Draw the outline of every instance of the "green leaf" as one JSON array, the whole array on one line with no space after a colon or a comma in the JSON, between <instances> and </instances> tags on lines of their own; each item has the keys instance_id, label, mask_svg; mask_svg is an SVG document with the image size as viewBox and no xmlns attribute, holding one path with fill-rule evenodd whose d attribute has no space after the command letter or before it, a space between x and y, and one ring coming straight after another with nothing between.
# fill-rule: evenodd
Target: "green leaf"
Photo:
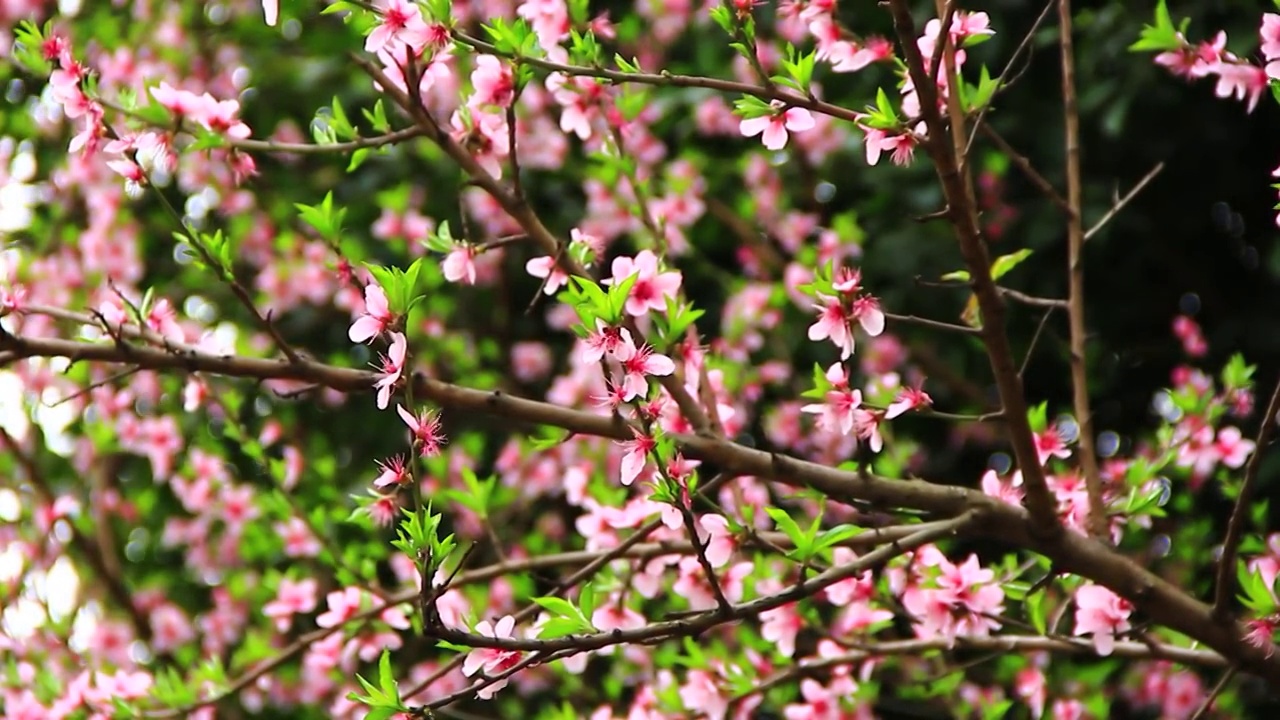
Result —
<instances>
[{"instance_id":1,"label":"green leaf","mask_svg":"<svg viewBox=\"0 0 1280 720\"><path fill-rule=\"evenodd\" d=\"M1032 249L1023 249L1013 253L996 258L991 267L992 280L997 280L1015 268L1032 254Z\"/></svg>"},{"instance_id":2,"label":"green leaf","mask_svg":"<svg viewBox=\"0 0 1280 720\"><path fill-rule=\"evenodd\" d=\"M1032 432L1037 433L1043 432L1047 426L1047 401L1028 409L1028 421L1031 428Z\"/></svg>"},{"instance_id":3,"label":"green leaf","mask_svg":"<svg viewBox=\"0 0 1280 720\"><path fill-rule=\"evenodd\" d=\"M398 685L391 667L390 651L384 649L379 661L380 687L387 696L396 698L397 702L399 701Z\"/></svg>"},{"instance_id":4,"label":"green leaf","mask_svg":"<svg viewBox=\"0 0 1280 720\"><path fill-rule=\"evenodd\" d=\"M350 173L355 171L368 157L372 153L372 149L367 148L359 148L354 151L347 167L346 172Z\"/></svg>"},{"instance_id":5,"label":"green leaf","mask_svg":"<svg viewBox=\"0 0 1280 720\"><path fill-rule=\"evenodd\" d=\"M312 206L301 204L295 204L295 208L299 211L300 219L315 229L324 239L337 243L342 230L342 223L346 213L346 209L334 205L332 193L330 190L320 204Z\"/></svg>"},{"instance_id":6,"label":"green leaf","mask_svg":"<svg viewBox=\"0 0 1280 720\"><path fill-rule=\"evenodd\" d=\"M833 546L862 533L863 529L854 525L846 524L842 524L819 533L814 541L813 548L815 553Z\"/></svg>"},{"instance_id":7,"label":"green leaf","mask_svg":"<svg viewBox=\"0 0 1280 720\"><path fill-rule=\"evenodd\" d=\"M369 122L373 129L381 133L388 133L390 130L390 125L387 119L382 99L377 99L372 113L367 109L362 109L363 115Z\"/></svg>"},{"instance_id":8,"label":"green leaf","mask_svg":"<svg viewBox=\"0 0 1280 720\"><path fill-rule=\"evenodd\" d=\"M582 625L575 619L563 617L557 617L546 621L541 626L538 635L539 639L552 639L574 635L583 632Z\"/></svg>"},{"instance_id":9,"label":"green leaf","mask_svg":"<svg viewBox=\"0 0 1280 720\"><path fill-rule=\"evenodd\" d=\"M579 617L581 614L577 607L567 600L557 597L540 597L532 599L534 602L558 617Z\"/></svg>"},{"instance_id":10,"label":"green leaf","mask_svg":"<svg viewBox=\"0 0 1280 720\"><path fill-rule=\"evenodd\" d=\"M1038 634L1045 635L1047 631L1047 616L1045 604L1045 593L1042 591L1030 595L1025 598L1024 605L1028 620L1035 628Z\"/></svg>"},{"instance_id":11,"label":"green leaf","mask_svg":"<svg viewBox=\"0 0 1280 720\"><path fill-rule=\"evenodd\" d=\"M774 114L774 108L769 104L757 97L745 95L735 101L735 113L740 116L746 119L766 116Z\"/></svg>"},{"instance_id":12,"label":"green leaf","mask_svg":"<svg viewBox=\"0 0 1280 720\"><path fill-rule=\"evenodd\" d=\"M1180 49L1185 42L1179 35L1179 30L1174 26L1166 4L1165 0L1160 0L1155 10L1155 24L1144 26L1137 41L1129 47L1129 51L1167 51Z\"/></svg>"},{"instance_id":13,"label":"green leaf","mask_svg":"<svg viewBox=\"0 0 1280 720\"><path fill-rule=\"evenodd\" d=\"M579 594L579 606L582 616L586 618L590 618L597 607L597 598L594 585L588 582L584 585Z\"/></svg>"},{"instance_id":14,"label":"green leaf","mask_svg":"<svg viewBox=\"0 0 1280 720\"><path fill-rule=\"evenodd\" d=\"M795 546L795 551L789 555L798 559L805 560L812 556L812 539L816 532L816 527L812 527L807 531L801 528L789 515L786 511L775 507L766 507L765 510L774 521L777 526L792 542Z\"/></svg>"}]
</instances>

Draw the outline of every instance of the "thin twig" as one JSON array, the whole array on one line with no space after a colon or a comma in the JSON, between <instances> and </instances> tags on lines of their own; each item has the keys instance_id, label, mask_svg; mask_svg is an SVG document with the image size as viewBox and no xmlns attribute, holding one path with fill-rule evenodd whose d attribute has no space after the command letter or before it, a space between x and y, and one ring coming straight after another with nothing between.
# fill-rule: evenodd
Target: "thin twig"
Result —
<instances>
[{"instance_id":1,"label":"thin twig","mask_svg":"<svg viewBox=\"0 0 1280 720\"><path fill-rule=\"evenodd\" d=\"M765 101L778 100L789 106L800 107L851 122L858 122L859 113L853 110L811 98L775 85L768 87L747 83L696 76L687 76L668 73L633 73L594 67L567 65L528 56L520 56L518 62L540 69L572 76L594 77L619 84L627 83L667 87L690 88L704 88L732 94L742 94L757 97ZM454 31L453 37L460 42L480 52L513 60L518 59L509 53L503 53L493 45L461 32Z\"/></svg>"},{"instance_id":2,"label":"thin twig","mask_svg":"<svg viewBox=\"0 0 1280 720\"><path fill-rule=\"evenodd\" d=\"M684 524L694 549L694 553L701 568L706 576L707 583L711 588L720 613L727 616L733 612L732 604L728 599L721 585L719 578L706 553L707 544L699 535L696 520L691 509L687 507L681 507L680 509Z\"/></svg>"},{"instance_id":3,"label":"thin twig","mask_svg":"<svg viewBox=\"0 0 1280 720\"><path fill-rule=\"evenodd\" d=\"M1237 668L1233 666L1225 671L1195 713L1191 716L1190 720L1203 720L1209 713L1215 701L1225 688L1232 678L1233 679L1237 672Z\"/></svg>"},{"instance_id":4,"label":"thin twig","mask_svg":"<svg viewBox=\"0 0 1280 720\"><path fill-rule=\"evenodd\" d=\"M730 708L753 695L762 694L805 677L816 676L831 669L855 665L871 659L922 654L934 651L955 649L995 651L1006 654L1025 654L1041 651L1088 656L1097 654L1094 645L1075 638L1022 635L997 635L988 637L962 636L953 639L943 638L893 640L865 644L852 651L837 656L805 659L760 681L754 687L730 699ZM1166 659L1186 665L1205 667L1222 667L1222 657L1210 652L1169 645L1160 645L1154 649L1140 642L1122 641L1116 643L1110 657L1139 659L1150 658Z\"/></svg>"},{"instance_id":5,"label":"thin twig","mask_svg":"<svg viewBox=\"0 0 1280 720\"><path fill-rule=\"evenodd\" d=\"M361 149L372 149L395 144L423 136L423 130L416 126L378 136L331 144L303 143L293 143L269 140L260 140L246 139L242 140L228 139L227 145L245 151L294 154L334 154L354 151Z\"/></svg>"},{"instance_id":6,"label":"thin twig","mask_svg":"<svg viewBox=\"0 0 1280 720\"><path fill-rule=\"evenodd\" d=\"M1034 296L1001 286L998 290L1002 296L1028 306L1055 309L1067 309L1070 301L1054 298L1046 298Z\"/></svg>"},{"instance_id":7,"label":"thin twig","mask_svg":"<svg viewBox=\"0 0 1280 720\"><path fill-rule=\"evenodd\" d=\"M1029 344L1022 363L1018 372L1018 377L1023 380L1027 368L1039 340L1047 326L1048 321L1052 315L1055 309L1051 307L1045 311Z\"/></svg>"},{"instance_id":8,"label":"thin twig","mask_svg":"<svg viewBox=\"0 0 1280 720\"><path fill-rule=\"evenodd\" d=\"M999 93L1012 82L1008 77L1013 66L1028 49L1035 34L1047 17L1056 0L1048 0L1041 12L1031 27L1025 34L998 77L995 93ZM962 159L966 166L978 130L982 127L986 115L992 103L986 103L980 110L975 119L967 141Z\"/></svg>"},{"instance_id":9,"label":"thin twig","mask_svg":"<svg viewBox=\"0 0 1280 720\"><path fill-rule=\"evenodd\" d=\"M1234 590L1237 552L1252 505L1263 454L1270 443L1277 421L1277 415L1280 411L1280 380L1277 380L1256 437L1254 450L1246 466L1243 480L1229 521L1217 570L1213 615L1219 622L1227 622L1230 615L1228 606Z\"/></svg>"},{"instance_id":10,"label":"thin twig","mask_svg":"<svg viewBox=\"0 0 1280 720\"><path fill-rule=\"evenodd\" d=\"M1153 180L1164 168L1164 162L1159 162L1122 197L1116 197L1111 208L1091 227L1083 234L1086 242L1101 230Z\"/></svg>"},{"instance_id":11,"label":"thin twig","mask_svg":"<svg viewBox=\"0 0 1280 720\"><path fill-rule=\"evenodd\" d=\"M970 335L981 335L981 330L977 328L934 320L913 315L901 315L890 313L883 313L886 319L894 322L918 325L948 332Z\"/></svg>"},{"instance_id":12,"label":"thin twig","mask_svg":"<svg viewBox=\"0 0 1280 720\"><path fill-rule=\"evenodd\" d=\"M1067 212L1071 212L1071 207L1067 200L1060 195L1050 182L1037 171L1027 158L1016 150L995 130L988 124L984 124L978 129L994 143L1035 186L1058 207Z\"/></svg>"}]
</instances>

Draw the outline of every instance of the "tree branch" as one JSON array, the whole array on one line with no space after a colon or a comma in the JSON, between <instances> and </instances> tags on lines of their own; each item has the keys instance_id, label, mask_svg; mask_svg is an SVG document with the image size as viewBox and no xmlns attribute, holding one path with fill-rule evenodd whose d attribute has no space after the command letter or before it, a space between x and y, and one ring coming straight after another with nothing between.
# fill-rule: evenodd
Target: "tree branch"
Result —
<instances>
[{"instance_id":1,"label":"tree branch","mask_svg":"<svg viewBox=\"0 0 1280 720\"><path fill-rule=\"evenodd\" d=\"M1079 118L1076 93L1071 8L1070 0L1058 0L1061 52L1065 158L1069 212L1067 218L1069 297L1068 302L1070 359L1074 409L1079 427L1077 445L1079 462L1084 476L1089 505L1086 526L1091 535L1106 539L1108 522L1103 502L1102 483L1096 450L1089 396L1086 362L1086 341L1083 258L1082 189L1080 165Z\"/></svg>"},{"instance_id":2,"label":"tree branch","mask_svg":"<svg viewBox=\"0 0 1280 720\"><path fill-rule=\"evenodd\" d=\"M1155 621L1209 646L1246 671L1280 683L1280 658L1244 642L1244 628L1236 622L1213 623L1210 608L1133 561L1096 542L1070 531L1048 538L1032 515L973 490L927 482L909 482L834 468L749 447L717 437L676 434L670 438L685 455L714 463L724 474L751 475L793 486L809 487L839 502L863 501L889 508L908 508L947 518L973 511L977 520L966 526L966 533L1045 555L1060 572L1079 574L1113 590ZM20 338L0 328L0 352L15 358L54 357L139 366L146 369L202 372L261 380L280 379L303 381L346 392L370 393L378 373L326 365L305 358L299 365L280 360L214 355L183 345L164 350L116 342L92 343L49 338ZM631 438L631 429L621 418L573 409L493 391L467 388L416 375L412 379L415 395L449 409L501 417L509 421L550 425L581 434L623 440ZM1025 413L1008 417L1007 423L1025 417Z\"/></svg>"},{"instance_id":3,"label":"tree branch","mask_svg":"<svg viewBox=\"0 0 1280 720\"><path fill-rule=\"evenodd\" d=\"M1091 227L1084 234L1084 240L1087 241L1100 231L1156 177L1164 168L1164 162L1159 162L1122 197L1116 197L1111 208Z\"/></svg>"},{"instance_id":4,"label":"tree branch","mask_svg":"<svg viewBox=\"0 0 1280 720\"><path fill-rule=\"evenodd\" d=\"M931 83L916 41L916 28L905 0L891 0L890 8L911 78L919 96L922 115L928 129L928 137L924 146L932 158L950 210L950 218L965 262L969 270L983 320L982 335L1007 421L1008 434L1024 479L1028 509L1035 520L1032 532L1046 540L1064 532L1057 516L1057 503L1049 489L1035 449L1035 443L1027 418L1027 407L1016 365L1005 331L1005 304L990 273L990 258L979 228L970 184L959 170L957 152L964 147L963 127L949 126L940 113L937 86ZM950 42L950 35L944 32L939 42Z\"/></svg>"},{"instance_id":5,"label":"tree branch","mask_svg":"<svg viewBox=\"0 0 1280 720\"><path fill-rule=\"evenodd\" d=\"M1280 380L1277 380L1256 437L1254 450L1245 468L1244 478L1229 521L1217 570L1213 612L1214 617L1221 622L1228 622L1230 617L1229 606L1235 585L1236 561L1239 546L1249 514L1256 488L1261 461L1265 448L1269 445L1277 423L1277 415L1280 411Z\"/></svg>"}]
</instances>

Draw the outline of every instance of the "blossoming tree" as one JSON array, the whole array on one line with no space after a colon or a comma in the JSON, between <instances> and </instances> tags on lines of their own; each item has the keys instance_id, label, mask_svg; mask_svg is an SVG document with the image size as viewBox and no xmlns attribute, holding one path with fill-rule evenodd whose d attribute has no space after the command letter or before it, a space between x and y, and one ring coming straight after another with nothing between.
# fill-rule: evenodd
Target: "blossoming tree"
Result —
<instances>
[{"instance_id":1,"label":"blossoming tree","mask_svg":"<svg viewBox=\"0 0 1280 720\"><path fill-rule=\"evenodd\" d=\"M1161 717L1239 716L1262 683L1278 686L1280 535L1268 536L1259 469L1280 409L1280 386L1255 408L1252 367L1239 355L1220 368L1195 367L1208 342L1189 315L1172 324L1186 356L1144 433L1123 443L1094 424L1083 251L1161 169L1135 180L1097 217L1085 213L1071 2L1049 1L1032 27L1015 30L961 3L661 2L596 7L584 0L295 0L52 4L33 0L0 6L12 29L0 194L0 404L0 574L6 671L0 703L9 718L212 717L866 718L929 710L956 717L1109 717L1113 703L1156 708ZM1162 2L1131 48L1252 111L1280 79L1280 14L1261 14L1258 51L1229 52L1224 34L1195 43ZM1031 248L998 254L987 156L1004 158L1060 213L1066 297L1039 297L1012 285ZM1034 39L1052 27L1061 70L1063 191L992 129ZM917 284L948 298L933 317L907 313L862 265L899 248L864 243L866 221L920 224L922 238L947 243L960 267ZM1009 333L1013 316L1063 324L1072 402L1057 408L1028 397L1022 375L1046 351ZM833 200L853 166L875 182L905 177L929 186L934 208L922 214ZM996 452L990 470L966 476L930 457L958 443ZM986 394L924 352L936 343L981 359ZM1224 532L1211 539L1191 500L1211 487L1233 504ZM998 57L980 46L1004 32L1018 35ZM1155 537L1198 553L1151 553Z\"/></svg>"}]
</instances>

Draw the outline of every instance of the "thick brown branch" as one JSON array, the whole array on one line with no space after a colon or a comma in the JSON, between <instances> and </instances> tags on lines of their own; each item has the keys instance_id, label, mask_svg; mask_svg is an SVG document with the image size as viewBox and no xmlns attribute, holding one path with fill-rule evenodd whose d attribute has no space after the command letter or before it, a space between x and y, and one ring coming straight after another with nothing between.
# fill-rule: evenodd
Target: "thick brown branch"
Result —
<instances>
[{"instance_id":1,"label":"thick brown branch","mask_svg":"<svg viewBox=\"0 0 1280 720\"><path fill-rule=\"evenodd\" d=\"M1111 549L1072 532L1046 537L1028 513L972 490L917 481L909 482L842 470L745 446L716 437L677 434L671 438L685 455L713 463L724 473L755 476L794 486L807 486L837 501L861 500L889 508L909 508L946 518L972 511L980 519L968 526L968 533L1043 554L1062 572L1079 574L1111 589L1129 600L1150 619L1211 647L1245 670L1280 683L1280 658L1243 642L1244 628L1235 622L1213 623L1210 607ZM47 338L22 338L0 332L0 351L15 357L66 357L79 360L139 366L146 369L202 372L263 380L278 379L298 380L347 392L369 393L378 374L372 372L331 366L304 359L303 363L207 354L191 348L176 348L174 352L110 342L96 344ZM414 395L453 410L497 416L513 422L552 425L577 433L623 440L631 437L630 428L620 419L513 396L502 392L471 389L415 375Z\"/></svg>"},{"instance_id":2,"label":"thick brown branch","mask_svg":"<svg viewBox=\"0 0 1280 720\"><path fill-rule=\"evenodd\" d=\"M1064 108L1065 158L1069 212L1067 218L1069 296L1068 300L1070 360L1074 408L1079 428L1077 446L1079 463L1084 476L1089 505L1086 525L1091 535L1106 538L1108 523L1103 499L1101 475L1094 443L1093 423L1089 399L1086 360L1086 335L1084 298L1082 194L1080 163L1079 118L1076 97L1071 8L1070 0L1059 0L1060 43L1062 66L1062 87Z\"/></svg>"},{"instance_id":3,"label":"thick brown branch","mask_svg":"<svg viewBox=\"0 0 1280 720\"><path fill-rule=\"evenodd\" d=\"M916 27L905 0L892 0L890 7L911 78L919 95L922 115L928 129L925 147L933 161L951 213L950 218L964 259L969 271L983 321L982 336L1006 417L1009 437L1024 479L1027 505L1034 520L1032 533L1047 540L1064 532L1057 516L1056 501L1049 489L1035 449L1035 442L1027 417L1027 407L1017 366L1005 332L1005 305L990 272L991 261L978 225L977 213L969 181L959 171L957 148L963 149L962 128L950 128L940 112L937 88L930 80L916 41ZM943 33L940 41L949 42L949 34Z\"/></svg>"}]
</instances>

